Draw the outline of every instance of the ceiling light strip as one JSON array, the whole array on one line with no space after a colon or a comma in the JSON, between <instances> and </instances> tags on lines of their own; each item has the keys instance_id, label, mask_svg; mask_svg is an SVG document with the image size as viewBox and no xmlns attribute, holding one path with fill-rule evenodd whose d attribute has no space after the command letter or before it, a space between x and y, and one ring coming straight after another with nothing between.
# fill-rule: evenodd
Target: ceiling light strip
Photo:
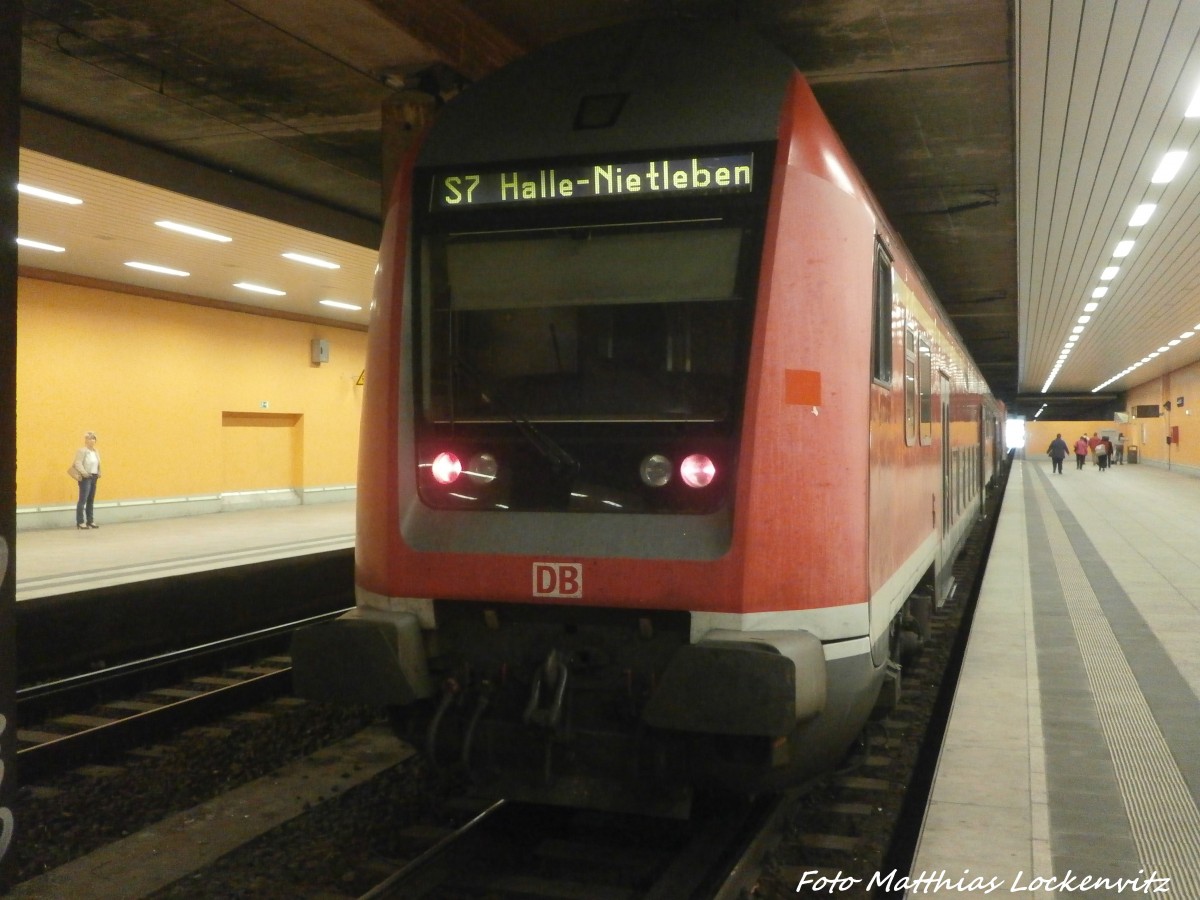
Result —
<instances>
[{"instance_id":1,"label":"ceiling light strip","mask_svg":"<svg viewBox=\"0 0 1200 900\"><path fill-rule=\"evenodd\" d=\"M1151 184L1168 184L1178 175L1189 155L1186 150L1170 150L1164 154L1151 178ZM1042 393L1046 393L1054 381L1073 346L1072 341L1077 339L1092 315L1080 315L1072 329L1072 334L1063 353L1059 357L1042 388ZM1158 350L1092 389L1093 393L1106 387L1195 333L1190 330ZM1136 207L1128 222L1128 227L1138 228L1149 222L1157 208L1157 203L1143 202ZM1122 239L1116 245L1112 255L1114 259L1125 258L1131 253L1136 243L1131 239ZM1200 89L1196 90L1184 116L1190 118L1200 117ZM1100 276L1100 281L1111 281L1119 272L1119 266L1106 266ZM1093 301L1103 298L1108 292L1107 286L1099 286L1093 289L1091 296ZM1099 303L1090 302L1084 305L1084 312L1090 314L1098 309ZM1200 322L1194 328L1200 330Z\"/></svg>"},{"instance_id":2,"label":"ceiling light strip","mask_svg":"<svg viewBox=\"0 0 1200 900\"><path fill-rule=\"evenodd\" d=\"M65 252L65 247L60 246L24 238L18 237L15 240L18 245L26 248L54 252Z\"/></svg>"},{"instance_id":3,"label":"ceiling light strip","mask_svg":"<svg viewBox=\"0 0 1200 900\"><path fill-rule=\"evenodd\" d=\"M283 258L313 266L333 270L342 268L338 263L307 255L293 252L286 252L281 254Z\"/></svg>"},{"instance_id":4,"label":"ceiling light strip","mask_svg":"<svg viewBox=\"0 0 1200 900\"><path fill-rule=\"evenodd\" d=\"M1178 338L1171 339L1167 343L1148 354L1139 361L1092 389L1092 393L1099 391L1123 377L1131 373L1136 369L1167 352L1172 348L1195 336L1196 332L1200 330L1200 323L1196 323L1192 328L1181 333Z\"/></svg>"},{"instance_id":5,"label":"ceiling light strip","mask_svg":"<svg viewBox=\"0 0 1200 900\"><path fill-rule=\"evenodd\" d=\"M185 271L158 265L134 261L128 261L123 264L129 267L150 272L180 277L187 277L191 274Z\"/></svg>"},{"instance_id":6,"label":"ceiling light strip","mask_svg":"<svg viewBox=\"0 0 1200 900\"><path fill-rule=\"evenodd\" d=\"M187 235L217 242L227 243L233 241L232 237L205 229L175 222L168 220L160 220L155 222L156 226Z\"/></svg>"},{"instance_id":7,"label":"ceiling light strip","mask_svg":"<svg viewBox=\"0 0 1200 900\"><path fill-rule=\"evenodd\" d=\"M265 286L247 282L238 282L233 285L244 290L274 296L285 296L287 292Z\"/></svg>"},{"instance_id":8,"label":"ceiling light strip","mask_svg":"<svg viewBox=\"0 0 1200 900\"><path fill-rule=\"evenodd\" d=\"M69 205L79 205L83 203L82 199L56 192L20 183L17 183L17 192Z\"/></svg>"}]
</instances>

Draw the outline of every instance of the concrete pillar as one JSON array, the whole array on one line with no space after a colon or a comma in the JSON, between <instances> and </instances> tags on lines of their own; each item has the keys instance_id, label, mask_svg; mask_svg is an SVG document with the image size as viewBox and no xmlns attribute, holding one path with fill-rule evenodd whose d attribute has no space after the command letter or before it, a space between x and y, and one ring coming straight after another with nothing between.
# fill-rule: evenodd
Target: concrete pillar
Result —
<instances>
[{"instance_id":1,"label":"concrete pillar","mask_svg":"<svg viewBox=\"0 0 1200 900\"><path fill-rule=\"evenodd\" d=\"M16 507L15 488L16 462L15 449L16 427L15 396L16 379L17 195L20 99L20 68L23 7L22 3L0 3L0 894L12 870L11 863L15 828L11 808L16 786L16 726L15 563Z\"/></svg>"}]
</instances>

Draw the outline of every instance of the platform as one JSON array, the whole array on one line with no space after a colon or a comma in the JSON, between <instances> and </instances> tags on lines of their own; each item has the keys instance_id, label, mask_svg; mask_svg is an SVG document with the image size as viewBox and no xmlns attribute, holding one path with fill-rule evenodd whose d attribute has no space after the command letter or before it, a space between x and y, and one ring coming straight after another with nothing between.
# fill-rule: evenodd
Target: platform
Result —
<instances>
[{"instance_id":1,"label":"platform","mask_svg":"<svg viewBox=\"0 0 1200 900\"><path fill-rule=\"evenodd\" d=\"M20 601L151 579L354 547L355 504L351 501L227 512L105 525L92 531L71 528L18 532L16 544L16 598Z\"/></svg>"},{"instance_id":2,"label":"platform","mask_svg":"<svg viewBox=\"0 0 1200 900\"><path fill-rule=\"evenodd\" d=\"M1200 898L1200 504L1200 479L1144 465L1124 465L1102 473L1092 466L1053 475L1048 459L1013 464L911 876L930 880L910 887L910 897L941 890L961 897L970 879L982 879L964 895L983 895L993 879L997 894L1049 897L1072 893L1108 897L1154 894L1166 886L1171 897Z\"/></svg>"}]
</instances>

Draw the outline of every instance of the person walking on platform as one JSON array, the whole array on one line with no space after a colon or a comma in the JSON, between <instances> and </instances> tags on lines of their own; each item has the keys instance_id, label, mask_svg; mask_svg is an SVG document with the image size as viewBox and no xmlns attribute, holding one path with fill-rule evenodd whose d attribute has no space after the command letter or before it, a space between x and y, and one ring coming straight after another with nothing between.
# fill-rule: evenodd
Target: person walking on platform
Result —
<instances>
[{"instance_id":1,"label":"person walking on platform","mask_svg":"<svg viewBox=\"0 0 1200 900\"><path fill-rule=\"evenodd\" d=\"M1083 470L1090 447L1086 436L1082 435L1075 443L1074 448L1077 464L1077 470Z\"/></svg>"},{"instance_id":2,"label":"person walking on platform","mask_svg":"<svg viewBox=\"0 0 1200 900\"><path fill-rule=\"evenodd\" d=\"M1124 454L1125 440L1123 434L1119 434L1113 448L1114 451L1112 463L1124 465Z\"/></svg>"},{"instance_id":3,"label":"person walking on platform","mask_svg":"<svg viewBox=\"0 0 1200 900\"><path fill-rule=\"evenodd\" d=\"M1096 444L1094 450L1099 471L1102 473L1107 469L1110 453L1109 452L1110 444L1106 438L1102 438Z\"/></svg>"},{"instance_id":4,"label":"person walking on platform","mask_svg":"<svg viewBox=\"0 0 1200 900\"><path fill-rule=\"evenodd\" d=\"M1088 442L1090 451L1092 455L1093 464L1098 464L1098 461L1096 453L1096 448L1100 441L1098 433L1094 432Z\"/></svg>"},{"instance_id":5,"label":"person walking on platform","mask_svg":"<svg viewBox=\"0 0 1200 900\"><path fill-rule=\"evenodd\" d=\"M1050 444L1047 451L1052 460L1053 468L1053 472L1059 474L1063 474L1063 462L1070 450L1059 432Z\"/></svg>"},{"instance_id":6,"label":"person walking on platform","mask_svg":"<svg viewBox=\"0 0 1200 900\"><path fill-rule=\"evenodd\" d=\"M85 446L76 451L71 469L72 477L77 477L79 492L76 510L76 523L78 529L94 529L99 527L94 521L93 509L97 482L100 476L100 456L96 448L97 435L89 430L84 436Z\"/></svg>"}]
</instances>

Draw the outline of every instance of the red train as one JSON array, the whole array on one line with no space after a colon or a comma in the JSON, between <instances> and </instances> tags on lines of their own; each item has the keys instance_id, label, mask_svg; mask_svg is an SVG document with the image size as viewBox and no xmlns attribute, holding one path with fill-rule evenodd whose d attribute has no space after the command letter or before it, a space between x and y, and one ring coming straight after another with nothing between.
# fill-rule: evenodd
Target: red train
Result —
<instances>
[{"instance_id":1,"label":"red train","mask_svg":"<svg viewBox=\"0 0 1200 900\"><path fill-rule=\"evenodd\" d=\"M674 813L696 787L767 791L834 765L862 729L885 682L898 680L900 654L951 588L950 567L1002 457L1003 412L792 63L749 32L677 23L641 24L582 36L542 49L470 88L447 105L396 177L376 281L360 448L355 612L297 635L292 648L297 690L308 697L389 705L438 764L462 765L493 792L575 804L626 804Z\"/></svg>"}]
</instances>

